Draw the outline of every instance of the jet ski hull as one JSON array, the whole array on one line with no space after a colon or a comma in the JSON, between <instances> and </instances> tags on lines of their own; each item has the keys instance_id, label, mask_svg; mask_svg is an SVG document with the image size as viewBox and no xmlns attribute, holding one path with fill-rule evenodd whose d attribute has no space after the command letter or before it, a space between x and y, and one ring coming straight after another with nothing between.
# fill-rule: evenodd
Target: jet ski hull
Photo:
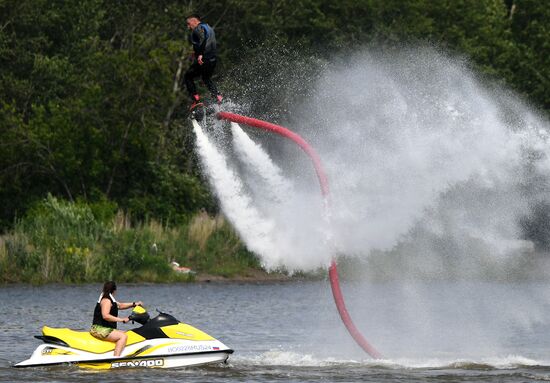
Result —
<instances>
[{"instance_id":1,"label":"jet ski hull","mask_svg":"<svg viewBox=\"0 0 550 383\"><path fill-rule=\"evenodd\" d=\"M137 368L168 368L192 366L225 362L233 351L218 341L207 344L174 343L167 339L161 341L149 342L145 345L141 344L129 346L122 357L115 357L103 354L99 355L74 349L67 347L49 344L42 344L35 350L30 358L15 365L16 368L64 365L76 365L83 368L98 369Z\"/></svg>"},{"instance_id":2,"label":"jet ski hull","mask_svg":"<svg viewBox=\"0 0 550 383\"><path fill-rule=\"evenodd\" d=\"M126 332L128 336L127 343L121 356L113 357L114 343L94 338L86 331L76 331L65 328L53 328L44 326L42 330L42 336L35 336L45 342L36 348L30 358L13 366L16 367L27 367L50 366L68 364L77 365L84 368L101 369L132 368L167 368L191 366L225 362L233 351L220 341L201 331L187 324L180 322L169 314L160 313L157 317L147 321L143 326Z\"/></svg>"}]
</instances>

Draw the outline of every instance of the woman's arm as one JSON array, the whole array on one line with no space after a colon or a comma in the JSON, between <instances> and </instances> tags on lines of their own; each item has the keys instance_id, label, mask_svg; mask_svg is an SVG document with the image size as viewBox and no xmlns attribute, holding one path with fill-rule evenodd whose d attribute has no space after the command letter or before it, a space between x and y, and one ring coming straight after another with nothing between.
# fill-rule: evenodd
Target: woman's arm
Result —
<instances>
[{"instance_id":1,"label":"woman's arm","mask_svg":"<svg viewBox=\"0 0 550 383\"><path fill-rule=\"evenodd\" d=\"M112 304L110 300L106 298L105 298L101 300L100 304L102 317L107 321L112 322L121 322L125 323L129 321L130 320L126 317L127 318L122 318L116 317L110 314L110 309L111 311Z\"/></svg>"},{"instance_id":2,"label":"woman's arm","mask_svg":"<svg viewBox=\"0 0 550 383\"><path fill-rule=\"evenodd\" d=\"M133 302L118 302L118 308L121 309L125 309L132 308L138 306L142 306L144 302L140 301L135 301Z\"/></svg>"}]
</instances>

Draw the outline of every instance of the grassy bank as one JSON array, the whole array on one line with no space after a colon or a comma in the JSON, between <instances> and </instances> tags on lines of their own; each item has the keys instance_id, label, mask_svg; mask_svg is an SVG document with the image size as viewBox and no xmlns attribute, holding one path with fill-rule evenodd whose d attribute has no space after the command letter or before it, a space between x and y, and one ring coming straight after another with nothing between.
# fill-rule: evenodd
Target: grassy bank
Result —
<instances>
[{"instance_id":1,"label":"grassy bank","mask_svg":"<svg viewBox=\"0 0 550 383\"><path fill-rule=\"evenodd\" d=\"M260 265L255 256L248 252L228 223L220 216L212 217L202 211L179 226L167 226L155 221L132 223L131 217L108 203L92 205L62 201L50 196L37 205L16 223L14 230L0 237L0 281L4 283L20 282L37 283L63 282L67 283L90 282L101 282L108 279L114 279L121 282L164 282L193 280L196 274L179 272L173 269L171 262L190 268L195 272L218 276L231 277L245 274L249 269L260 269Z\"/></svg>"}]
</instances>

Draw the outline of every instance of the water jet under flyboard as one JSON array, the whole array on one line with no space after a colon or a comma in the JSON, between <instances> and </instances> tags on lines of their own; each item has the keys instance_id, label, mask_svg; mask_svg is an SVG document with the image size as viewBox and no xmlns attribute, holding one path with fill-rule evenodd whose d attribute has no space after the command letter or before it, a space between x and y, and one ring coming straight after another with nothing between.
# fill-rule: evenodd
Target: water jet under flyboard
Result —
<instances>
[{"instance_id":1,"label":"water jet under flyboard","mask_svg":"<svg viewBox=\"0 0 550 383\"><path fill-rule=\"evenodd\" d=\"M222 208L229 217L240 217L233 222L238 232L243 236L250 250L259 254L269 253L278 248L270 235L275 223L264 217L254 206L251 200L244 192L244 186L234 171L229 167L225 156L216 150L215 146L210 141L197 121L192 118L192 123L196 137L198 147L203 159L203 164L218 195ZM232 122L234 132L239 133L238 128L233 123L242 124L274 133L289 139L296 144L308 155L312 162L319 182L322 199L322 209L325 220L330 220L330 205L329 200L330 194L327 176L324 171L319 157L312 147L299 135L284 127L261 120L232 113L220 111L216 115L218 119ZM345 304L339 282L337 265L333 254L329 268L329 277L333 295L338 312L347 330L359 346L369 355L374 358L380 358L381 354L368 342L354 324ZM279 176L279 169L275 166L271 171L271 183L280 185L284 188L288 188L283 178ZM334 244L327 243L328 248L334 249ZM268 162L260 158L260 162Z\"/></svg>"}]
</instances>

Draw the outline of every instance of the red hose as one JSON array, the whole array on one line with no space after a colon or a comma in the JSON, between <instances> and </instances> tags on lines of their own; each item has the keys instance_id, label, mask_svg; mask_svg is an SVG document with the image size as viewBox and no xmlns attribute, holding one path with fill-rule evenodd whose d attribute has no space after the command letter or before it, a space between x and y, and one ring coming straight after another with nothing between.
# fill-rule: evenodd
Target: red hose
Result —
<instances>
[{"instance_id":1,"label":"red hose","mask_svg":"<svg viewBox=\"0 0 550 383\"><path fill-rule=\"evenodd\" d=\"M317 154L303 138L297 134L284 127L261 120L228 112L219 112L217 115L218 119L223 119L273 132L290 139L300 146L309 156L312 159L321 188L322 195L326 198L329 194L328 182L319 158Z\"/></svg>"},{"instance_id":2,"label":"red hose","mask_svg":"<svg viewBox=\"0 0 550 383\"><path fill-rule=\"evenodd\" d=\"M321 165L321 161L317 154L313 149L302 137L286 128L265 121L228 112L218 112L216 118L226 120L273 132L290 139L300 146L309 156L313 162L320 185L322 195L327 201L329 194L328 180ZM347 310L340 287L336 262L333 258L329 271L329 277L334 298L339 314L349 333L360 347L373 358L380 358L381 354L377 350L372 347L355 326Z\"/></svg>"},{"instance_id":3,"label":"red hose","mask_svg":"<svg viewBox=\"0 0 550 383\"><path fill-rule=\"evenodd\" d=\"M347 310L340 287L337 266L334 258L329 269L329 276L334 299L340 316L348 331L359 346L372 357L376 359L380 359L381 355L364 337L359 331L354 324L348 311Z\"/></svg>"}]
</instances>

